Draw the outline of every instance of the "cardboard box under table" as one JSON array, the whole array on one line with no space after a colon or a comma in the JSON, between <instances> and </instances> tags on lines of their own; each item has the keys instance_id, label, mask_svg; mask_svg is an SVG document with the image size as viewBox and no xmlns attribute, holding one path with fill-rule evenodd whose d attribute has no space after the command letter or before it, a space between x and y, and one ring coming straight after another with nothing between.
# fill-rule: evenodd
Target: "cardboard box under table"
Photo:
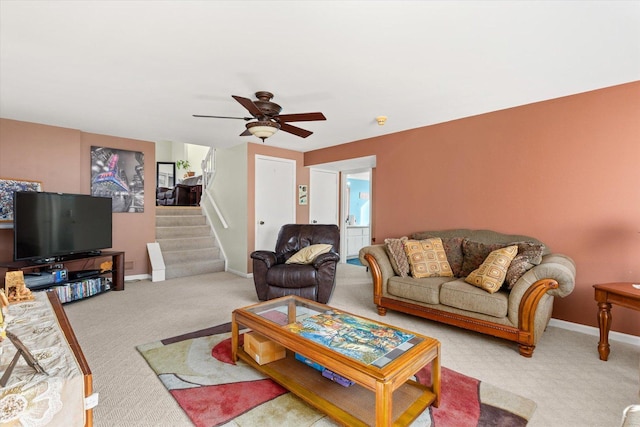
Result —
<instances>
[{"instance_id":1,"label":"cardboard box under table","mask_svg":"<svg viewBox=\"0 0 640 427\"><path fill-rule=\"evenodd\" d=\"M255 332L248 332L244 334L244 350L260 365L262 365L277 360L285 358L286 354L286 349L281 345Z\"/></svg>"}]
</instances>

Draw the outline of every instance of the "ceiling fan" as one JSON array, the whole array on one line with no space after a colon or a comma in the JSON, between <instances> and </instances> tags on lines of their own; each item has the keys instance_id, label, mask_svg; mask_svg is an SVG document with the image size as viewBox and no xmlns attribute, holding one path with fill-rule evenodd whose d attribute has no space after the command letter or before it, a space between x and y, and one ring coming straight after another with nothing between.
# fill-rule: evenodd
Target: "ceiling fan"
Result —
<instances>
[{"instance_id":1,"label":"ceiling fan","mask_svg":"<svg viewBox=\"0 0 640 427\"><path fill-rule=\"evenodd\" d=\"M303 138L310 136L313 132L292 125L287 122L293 122L327 120L321 112L292 114L279 114L282 110L282 106L270 101L275 96L271 93L266 91L259 91L255 93L257 100L254 101L250 99L234 95L231 96L250 112L253 117L235 117L203 115L193 115L193 117L208 118L239 119L246 121L246 129L240 136L254 135L264 140L272 135L279 130L290 133Z\"/></svg>"}]
</instances>

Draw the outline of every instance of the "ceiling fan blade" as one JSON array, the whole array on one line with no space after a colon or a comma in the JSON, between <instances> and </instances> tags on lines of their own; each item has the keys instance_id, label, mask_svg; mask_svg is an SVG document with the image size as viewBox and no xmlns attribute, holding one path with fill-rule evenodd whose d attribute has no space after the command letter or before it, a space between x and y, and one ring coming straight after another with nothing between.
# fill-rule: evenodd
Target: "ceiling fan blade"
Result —
<instances>
[{"instance_id":1,"label":"ceiling fan blade","mask_svg":"<svg viewBox=\"0 0 640 427\"><path fill-rule=\"evenodd\" d=\"M326 120L326 117L320 112L315 112L313 113L286 114L276 116L275 118L281 122L290 122L307 121L311 121Z\"/></svg>"},{"instance_id":2,"label":"ceiling fan blade","mask_svg":"<svg viewBox=\"0 0 640 427\"><path fill-rule=\"evenodd\" d=\"M237 101L244 107L255 117L263 116L264 114L254 103L252 100L243 97L232 95L233 98Z\"/></svg>"},{"instance_id":3,"label":"ceiling fan blade","mask_svg":"<svg viewBox=\"0 0 640 427\"><path fill-rule=\"evenodd\" d=\"M222 116L202 115L198 115L194 114L193 117L202 118L212 118L231 119L240 119L246 121L252 120L254 118L250 117L236 117Z\"/></svg>"},{"instance_id":4,"label":"ceiling fan blade","mask_svg":"<svg viewBox=\"0 0 640 427\"><path fill-rule=\"evenodd\" d=\"M240 136L248 136L252 135L247 128L244 132L239 135Z\"/></svg>"},{"instance_id":5,"label":"ceiling fan blade","mask_svg":"<svg viewBox=\"0 0 640 427\"><path fill-rule=\"evenodd\" d=\"M286 132L293 134L300 137L305 138L313 134L313 132L297 127L290 125L286 123L281 123L280 126L280 130Z\"/></svg>"}]
</instances>

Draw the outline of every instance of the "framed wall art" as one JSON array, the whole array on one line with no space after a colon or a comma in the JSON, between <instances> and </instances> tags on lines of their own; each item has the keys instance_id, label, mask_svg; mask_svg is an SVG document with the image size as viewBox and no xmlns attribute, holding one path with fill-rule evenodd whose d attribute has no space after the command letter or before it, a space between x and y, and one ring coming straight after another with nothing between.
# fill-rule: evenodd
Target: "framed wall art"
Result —
<instances>
[{"instance_id":1,"label":"framed wall art","mask_svg":"<svg viewBox=\"0 0 640 427\"><path fill-rule=\"evenodd\" d=\"M308 186L306 185L299 185L298 188L298 201L299 205L307 205L308 203Z\"/></svg>"},{"instance_id":2,"label":"framed wall art","mask_svg":"<svg viewBox=\"0 0 640 427\"><path fill-rule=\"evenodd\" d=\"M39 181L21 179L5 178L0 178L0 228L11 228L13 225L13 194L17 191L42 191L42 183Z\"/></svg>"},{"instance_id":3,"label":"framed wall art","mask_svg":"<svg viewBox=\"0 0 640 427\"><path fill-rule=\"evenodd\" d=\"M144 153L133 151L91 146L91 196L112 197L112 212L144 212Z\"/></svg>"}]
</instances>

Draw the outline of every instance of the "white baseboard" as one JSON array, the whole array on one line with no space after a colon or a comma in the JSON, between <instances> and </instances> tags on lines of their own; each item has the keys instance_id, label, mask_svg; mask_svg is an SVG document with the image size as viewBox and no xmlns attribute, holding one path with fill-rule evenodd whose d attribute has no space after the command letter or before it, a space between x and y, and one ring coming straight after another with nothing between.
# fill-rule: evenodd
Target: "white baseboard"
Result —
<instances>
[{"instance_id":1,"label":"white baseboard","mask_svg":"<svg viewBox=\"0 0 640 427\"><path fill-rule=\"evenodd\" d=\"M579 324L553 318L550 319L549 326L556 327L595 336L599 338L599 328ZM609 341L616 341L625 343L640 347L640 337L613 331L609 332Z\"/></svg>"},{"instance_id":2,"label":"white baseboard","mask_svg":"<svg viewBox=\"0 0 640 427\"><path fill-rule=\"evenodd\" d=\"M227 268L227 272L237 275L244 278L253 278L253 274L251 273L246 273Z\"/></svg>"},{"instance_id":3,"label":"white baseboard","mask_svg":"<svg viewBox=\"0 0 640 427\"><path fill-rule=\"evenodd\" d=\"M149 274L141 274L139 275L135 275L125 276L124 280L126 281L124 282L130 281L145 280L150 279L153 277Z\"/></svg>"}]
</instances>

